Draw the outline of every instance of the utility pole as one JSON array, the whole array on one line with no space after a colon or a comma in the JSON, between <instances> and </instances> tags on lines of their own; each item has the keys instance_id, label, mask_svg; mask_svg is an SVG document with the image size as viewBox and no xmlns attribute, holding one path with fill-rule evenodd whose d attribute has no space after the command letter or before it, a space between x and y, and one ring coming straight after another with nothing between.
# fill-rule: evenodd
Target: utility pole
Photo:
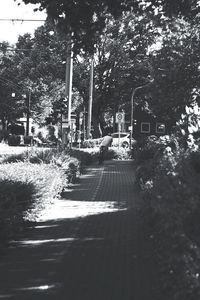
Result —
<instances>
[{"instance_id":1,"label":"utility pole","mask_svg":"<svg viewBox=\"0 0 200 300\"><path fill-rule=\"evenodd\" d=\"M67 37L67 50L66 65L65 84L65 97L68 104L68 109L67 116L68 124L70 131L70 137L71 135L72 125L71 122L71 115L72 97L72 86L73 68L73 58L72 47L71 32ZM64 144L64 140L65 142L67 132L67 128L63 128L63 131L62 140ZM71 144L71 139L69 140L70 144Z\"/></svg>"},{"instance_id":2,"label":"utility pole","mask_svg":"<svg viewBox=\"0 0 200 300\"><path fill-rule=\"evenodd\" d=\"M91 60L90 69L90 77L89 90L89 94L88 111L88 115L87 132L87 139L91 138L90 137L91 129L92 111L93 94L93 85L94 69L94 59L92 56Z\"/></svg>"},{"instance_id":3,"label":"utility pole","mask_svg":"<svg viewBox=\"0 0 200 300\"><path fill-rule=\"evenodd\" d=\"M83 138L85 142L86 136L86 109L84 105L83 119Z\"/></svg>"},{"instance_id":4,"label":"utility pole","mask_svg":"<svg viewBox=\"0 0 200 300\"><path fill-rule=\"evenodd\" d=\"M31 91L29 88L29 92L27 100L27 117L26 132L26 136L29 136L29 131L30 117L30 112L31 98Z\"/></svg>"}]
</instances>

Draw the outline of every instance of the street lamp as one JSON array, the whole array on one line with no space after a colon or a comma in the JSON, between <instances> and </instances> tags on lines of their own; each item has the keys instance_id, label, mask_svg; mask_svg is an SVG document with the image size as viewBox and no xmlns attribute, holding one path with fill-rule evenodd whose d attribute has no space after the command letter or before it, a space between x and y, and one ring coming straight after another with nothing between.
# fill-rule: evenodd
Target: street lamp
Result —
<instances>
[{"instance_id":1,"label":"street lamp","mask_svg":"<svg viewBox=\"0 0 200 300\"><path fill-rule=\"evenodd\" d=\"M134 102L134 98L137 91L143 88L149 86L152 82L153 84L154 79L150 80L147 84L134 88L131 95L131 127L130 142L130 150L131 148L131 141L133 133L133 116Z\"/></svg>"},{"instance_id":2,"label":"street lamp","mask_svg":"<svg viewBox=\"0 0 200 300\"><path fill-rule=\"evenodd\" d=\"M132 146L131 140L132 142L133 130L133 116L134 102L134 98L137 91L143 87L144 86L139 86L141 87L134 88L131 95L131 127L130 142L130 150Z\"/></svg>"}]
</instances>

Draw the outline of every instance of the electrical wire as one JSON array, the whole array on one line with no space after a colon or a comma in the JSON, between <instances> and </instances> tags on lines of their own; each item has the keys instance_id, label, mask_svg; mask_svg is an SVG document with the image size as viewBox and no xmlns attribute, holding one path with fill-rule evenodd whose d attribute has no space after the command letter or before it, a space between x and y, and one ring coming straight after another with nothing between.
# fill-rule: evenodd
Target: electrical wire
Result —
<instances>
[{"instance_id":1,"label":"electrical wire","mask_svg":"<svg viewBox=\"0 0 200 300\"><path fill-rule=\"evenodd\" d=\"M18 22L44 22L47 20L45 19L18 19L12 18L14 19L6 18L0 18L0 21L5 21L16 22L20 21Z\"/></svg>"},{"instance_id":2,"label":"electrical wire","mask_svg":"<svg viewBox=\"0 0 200 300\"><path fill-rule=\"evenodd\" d=\"M22 87L12 81L5 78L3 78L0 74L0 81L6 85L8 87L12 86L17 90L23 93L25 91L21 88ZM23 87L25 88L24 85Z\"/></svg>"}]
</instances>

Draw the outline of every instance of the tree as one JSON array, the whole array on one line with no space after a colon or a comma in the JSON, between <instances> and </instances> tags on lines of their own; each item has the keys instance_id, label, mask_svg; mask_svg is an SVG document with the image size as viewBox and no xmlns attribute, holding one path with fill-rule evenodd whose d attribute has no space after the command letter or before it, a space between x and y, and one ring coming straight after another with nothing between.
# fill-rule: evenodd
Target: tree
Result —
<instances>
[{"instance_id":1,"label":"tree","mask_svg":"<svg viewBox=\"0 0 200 300\"><path fill-rule=\"evenodd\" d=\"M16 120L22 113L24 108L21 106L19 106L19 102L21 99L22 88L17 79L16 76L14 61L14 53L9 50L10 46L8 42L4 42L0 44L0 61L1 65L0 74L0 107L1 105L0 114L0 119L2 123L4 129L6 129L9 122Z\"/></svg>"},{"instance_id":2,"label":"tree","mask_svg":"<svg viewBox=\"0 0 200 300\"><path fill-rule=\"evenodd\" d=\"M194 95L198 90L200 77L199 68L200 59L199 28L198 21L196 18L196 25L194 28L194 20L190 21L186 21L181 18L168 20L168 21L162 33L162 45L160 49L152 52L152 61L155 77L154 86L151 92L150 104L155 114L162 115L169 123L170 119L174 122L180 118L181 113L183 113L186 105L190 105L194 99ZM200 101L199 95L195 98L196 102Z\"/></svg>"},{"instance_id":3,"label":"tree","mask_svg":"<svg viewBox=\"0 0 200 300\"><path fill-rule=\"evenodd\" d=\"M39 4L39 10L43 10L46 9L48 16L54 20L65 34L73 31L74 50L77 54L81 48L87 51L92 52L99 36L102 32L106 25L107 15L111 15L116 19L121 16L127 11L142 14L147 12L152 13L152 18L156 15L158 19L162 20L163 15L170 16L175 16L182 15L188 17L194 17L199 11L199 0L151 0L147 1L133 0L90 0L86 1L80 0L22 0L25 4L30 3L35 4Z\"/></svg>"},{"instance_id":4,"label":"tree","mask_svg":"<svg viewBox=\"0 0 200 300\"><path fill-rule=\"evenodd\" d=\"M35 121L41 124L45 123L46 118L52 113L55 117L58 115L58 110L62 109L62 102L65 97L65 82L66 44L66 40L62 38L55 28L55 27L51 22L47 22L36 30L33 38L28 34L19 37L15 51L13 51L13 63L15 78L19 85L20 84L24 94L31 91L31 114ZM76 89L75 87L73 99L74 106L78 105Z\"/></svg>"},{"instance_id":5,"label":"tree","mask_svg":"<svg viewBox=\"0 0 200 300\"><path fill-rule=\"evenodd\" d=\"M112 18L107 19L107 24L96 45L94 57L95 61L94 80L93 122L95 133L95 137L98 133L99 123L102 131L106 125L105 116L115 116L115 112L119 109L124 109L130 115L130 100L132 88L137 86L146 84L149 80L149 76L151 76L151 69L149 63L147 54L149 45L155 42L158 34L157 30L152 23L149 25L148 15L141 16L137 15L133 18L132 14L128 13L116 21ZM89 76L89 60L86 58L76 62L74 70L74 83L82 95L85 102L87 103L88 96Z\"/></svg>"}]
</instances>

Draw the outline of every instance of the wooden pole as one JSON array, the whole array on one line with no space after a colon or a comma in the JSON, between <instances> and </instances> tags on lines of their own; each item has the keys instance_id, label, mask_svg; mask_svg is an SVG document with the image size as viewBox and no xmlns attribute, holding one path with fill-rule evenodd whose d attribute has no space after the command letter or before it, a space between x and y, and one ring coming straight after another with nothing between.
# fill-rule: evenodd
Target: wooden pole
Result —
<instances>
[{"instance_id":1,"label":"wooden pole","mask_svg":"<svg viewBox=\"0 0 200 300\"><path fill-rule=\"evenodd\" d=\"M91 60L90 71L90 76L89 91L89 95L88 110L88 114L87 131L87 139L91 138L90 137L91 131L92 112L92 108L93 96L93 85L94 69L94 59L92 56Z\"/></svg>"},{"instance_id":2,"label":"wooden pole","mask_svg":"<svg viewBox=\"0 0 200 300\"><path fill-rule=\"evenodd\" d=\"M71 131L72 130L71 117L72 98L72 87L73 69L73 61L72 44L71 35L70 33L67 37L67 42L66 65L65 84L65 96L68 106L67 117L68 123L70 130L70 136L72 136ZM63 135L67 134L66 133L63 129ZM63 136L62 138L63 142L65 139ZM70 140L70 147L71 145L71 138Z\"/></svg>"},{"instance_id":3,"label":"wooden pole","mask_svg":"<svg viewBox=\"0 0 200 300\"><path fill-rule=\"evenodd\" d=\"M29 94L27 100L27 117L26 132L26 136L29 136L29 131L30 117L30 111L31 97L31 90L29 90Z\"/></svg>"}]
</instances>

